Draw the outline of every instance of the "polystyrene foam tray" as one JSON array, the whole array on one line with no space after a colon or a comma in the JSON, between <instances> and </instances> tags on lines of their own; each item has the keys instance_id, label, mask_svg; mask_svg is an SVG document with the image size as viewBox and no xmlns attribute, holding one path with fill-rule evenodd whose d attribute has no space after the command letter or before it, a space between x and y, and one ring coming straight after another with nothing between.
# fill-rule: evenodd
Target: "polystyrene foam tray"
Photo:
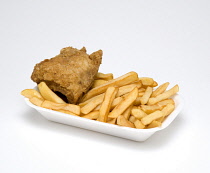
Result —
<instances>
[{"instance_id":1,"label":"polystyrene foam tray","mask_svg":"<svg viewBox=\"0 0 210 173\"><path fill-rule=\"evenodd\" d=\"M32 104L29 100L29 99L25 98L26 103L31 107L37 110L43 116L48 120L55 122L73 126L102 133L119 137L136 141L144 141L154 134L156 132L164 129L170 125L180 112L183 106L183 100L177 93L173 98L175 102L175 109L167 118L164 122L163 122L161 127L159 127L148 129L138 129L120 126L107 123L105 123L76 116L63 113L36 106Z\"/></svg>"}]
</instances>

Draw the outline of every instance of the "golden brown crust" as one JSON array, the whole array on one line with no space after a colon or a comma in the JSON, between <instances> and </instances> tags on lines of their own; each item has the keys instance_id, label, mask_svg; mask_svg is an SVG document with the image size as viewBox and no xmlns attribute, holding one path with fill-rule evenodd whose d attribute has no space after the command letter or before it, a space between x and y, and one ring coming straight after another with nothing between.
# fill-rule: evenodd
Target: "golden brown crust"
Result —
<instances>
[{"instance_id":1,"label":"golden brown crust","mask_svg":"<svg viewBox=\"0 0 210 173\"><path fill-rule=\"evenodd\" d=\"M86 52L86 48L84 47L80 50L71 47L68 47L61 49L60 54L51 59L47 59L35 65L34 70L31 76L31 78L34 82L39 83L43 81L48 85L48 87L54 91L58 91L67 97L69 103L77 103L80 98L88 91L94 81L94 77L97 73L102 59L102 51L100 50L89 55Z\"/></svg>"}]
</instances>

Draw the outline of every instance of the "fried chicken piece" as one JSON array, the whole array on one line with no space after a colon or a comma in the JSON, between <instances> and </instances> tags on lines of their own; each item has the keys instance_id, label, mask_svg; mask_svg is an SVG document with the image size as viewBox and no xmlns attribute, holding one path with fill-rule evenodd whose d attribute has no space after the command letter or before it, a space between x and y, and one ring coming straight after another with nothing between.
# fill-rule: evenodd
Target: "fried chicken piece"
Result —
<instances>
[{"instance_id":1,"label":"fried chicken piece","mask_svg":"<svg viewBox=\"0 0 210 173\"><path fill-rule=\"evenodd\" d=\"M97 73L102 60L102 50L97 51L89 55L86 52L86 48L84 47L80 50L71 47L68 47L61 49L60 54L50 59L46 59L43 61L35 65L32 75L31 74L31 79L38 84L43 81L47 84L49 88L56 92L61 93L67 97L68 102L74 104L78 103L79 99L88 91L92 84L94 80L94 78Z\"/></svg>"}]
</instances>

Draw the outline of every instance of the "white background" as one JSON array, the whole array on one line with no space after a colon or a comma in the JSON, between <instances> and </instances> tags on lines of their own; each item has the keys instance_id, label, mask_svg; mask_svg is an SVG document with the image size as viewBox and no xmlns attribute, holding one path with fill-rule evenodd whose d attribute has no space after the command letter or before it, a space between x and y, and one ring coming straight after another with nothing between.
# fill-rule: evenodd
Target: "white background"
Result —
<instances>
[{"instance_id":1,"label":"white background","mask_svg":"<svg viewBox=\"0 0 210 173\"><path fill-rule=\"evenodd\" d=\"M0 89L0 173L7 173L68 173L85 172L89 173L104 172L139 172L150 173L154 172L169 173L193 173L210 171L210 116L209 111L210 67L210 0L174 0L144 1L140 0L120 1L99 1L65 0L53 1L38 0L34 1L30 0L21 1L3 0L0 3L0 54L1 58L0 69L1 84ZM79 48L85 45L89 53L100 49L104 50L103 61L99 71L106 73L113 72L116 77L130 71L137 71L139 75L152 77L160 83L168 81L173 85L178 83L180 87L180 95L185 99L185 106L183 110L171 125L164 130L155 134L145 142L135 142L107 135L47 121L37 112L26 105L20 93L23 89L32 88L36 85L29 79L35 64L46 58L50 58L58 54L60 49L68 46Z\"/></svg>"}]
</instances>

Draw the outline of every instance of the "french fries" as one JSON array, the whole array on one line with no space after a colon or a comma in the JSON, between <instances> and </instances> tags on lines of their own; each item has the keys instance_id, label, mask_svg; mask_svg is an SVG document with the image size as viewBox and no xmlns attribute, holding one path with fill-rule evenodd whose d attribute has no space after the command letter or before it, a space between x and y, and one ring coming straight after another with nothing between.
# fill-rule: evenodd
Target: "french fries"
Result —
<instances>
[{"instance_id":1,"label":"french fries","mask_svg":"<svg viewBox=\"0 0 210 173\"><path fill-rule=\"evenodd\" d=\"M178 85L175 85L174 87L167 91L153 98L150 98L148 102L148 105L152 105L158 102L168 98L176 94L179 90L179 89Z\"/></svg>"},{"instance_id":2,"label":"french fries","mask_svg":"<svg viewBox=\"0 0 210 173\"><path fill-rule=\"evenodd\" d=\"M63 110L71 112L77 115L80 115L80 107L77 105L71 104L61 103L57 103L46 100L41 104L41 107L54 110Z\"/></svg>"},{"instance_id":3,"label":"french fries","mask_svg":"<svg viewBox=\"0 0 210 173\"><path fill-rule=\"evenodd\" d=\"M118 87L126 85L134 82L138 80L138 74L135 72L130 72L122 76L115 79L111 80L108 82L104 84L92 89L83 97L82 101L85 101L91 98L92 97L105 92L109 86L110 87L113 86Z\"/></svg>"},{"instance_id":4,"label":"french fries","mask_svg":"<svg viewBox=\"0 0 210 173\"><path fill-rule=\"evenodd\" d=\"M43 103L43 99L41 99L37 97L33 97L29 98L29 101L35 105L41 107L42 103Z\"/></svg>"},{"instance_id":5,"label":"french fries","mask_svg":"<svg viewBox=\"0 0 210 173\"><path fill-rule=\"evenodd\" d=\"M163 112L159 111L156 111L142 118L141 121L144 125L148 125L149 124L153 121L159 118L163 117Z\"/></svg>"},{"instance_id":6,"label":"french fries","mask_svg":"<svg viewBox=\"0 0 210 173\"><path fill-rule=\"evenodd\" d=\"M47 86L45 82L42 82L38 84L38 87L41 94L44 99L57 103L66 103L58 96Z\"/></svg>"},{"instance_id":7,"label":"french fries","mask_svg":"<svg viewBox=\"0 0 210 173\"><path fill-rule=\"evenodd\" d=\"M99 116L99 111L94 111L90 112L90 113L83 116L81 117L93 120L96 120Z\"/></svg>"},{"instance_id":8,"label":"french fries","mask_svg":"<svg viewBox=\"0 0 210 173\"><path fill-rule=\"evenodd\" d=\"M88 114L90 112L96 107L100 104L101 104L104 98L104 93L103 95L99 95L101 96L94 98L96 99L91 100L91 101L81 108L81 113L86 114Z\"/></svg>"},{"instance_id":9,"label":"french fries","mask_svg":"<svg viewBox=\"0 0 210 173\"><path fill-rule=\"evenodd\" d=\"M97 79L98 80L94 80L94 82L91 88L94 88L99 86L103 84L109 82L107 80Z\"/></svg>"},{"instance_id":10,"label":"french fries","mask_svg":"<svg viewBox=\"0 0 210 173\"><path fill-rule=\"evenodd\" d=\"M102 122L122 126L139 129L146 129L160 127L164 121L175 109L175 102L171 97L179 91L179 86L177 85L168 90L169 82L163 84L158 86L158 83L153 78L145 77L138 77L138 74L134 72L130 72L122 76L114 79L112 73L104 74L99 72L95 77L94 83L89 91L88 91L77 105L66 103L58 96L42 81L38 86L39 91L32 89L24 89L21 93L24 97L28 98L31 103L37 106L68 114Z\"/></svg>"},{"instance_id":11,"label":"french fries","mask_svg":"<svg viewBox=\"0 0 210 173\"><path fill-rule=\"evenodd\" d=\"M139 88L141 87L141 83L140 82L136 82L136 83L131 84L120 87L118 92L116 96L117 97L121 96L130 92L136 87Z\"/></svg>"},{"instance_id":12,"label":"french fries","mask_svg":"<svg viewBox=\"0 0 210 173\"><path fill-rule=\"evenodd\" d=\"M137 120L134 121L134 124L137 129L144 129L145 127L145 126L141 121L137 119Z\"/></svg>"},{"instance_id":13,"label":"french fries","mask_svg":"<svg viewBox=\"0 0 210 173\"><path fill-rule=\"evenodd\" d=\"M74 114L74 113L67 110L66 110L60 109L62 110L55 110L62 113L73 115L76 116L80 116L76 114Z\"/></svg>"},{"instance_id":14,"label":"french fries","mask_svg":"<svg viewBox=\"0 0 210 173\"><path fill-rule=\"evenodd\" d=\"M157 104L155 105L141 105L141 108L143 111L144 112L147 114L153 113L154 112L158 110L161 110L162 108L163 107Z\"/></svg>"},{"instance_id":15,"label":"french fries","mask_svg":"<svg viewBox=\"0 0 210 173\"><path fill-rule=\"evenodd\" d=\"M151 78L147 77L142 77L138 79L142 82L142 85L147 86L152 86L154 82L155 81Z\"/></svg>"},{"instance_id":16,"label":"french fries","mask_svg":"<svg viewBox=\"0 0 210 173\"><path fill-rule=\"evenodd\" d=\"M133 107L133 105L129 106L122 114L126 119L130 119L129 118L131 114L131 111Z\"/></svg>"},{"instance_id":17,"label":"french fries","mask_svg":"<svg viewBox=\"0 0 210 173\"><path fill-rule=\"evenodd\" d=\"M151 122L147 127L147 129L151 128L160 127L162 123L158 121L155 120Z\"/></svg>"},{"instance_id":18,"label":"french fries","mask_svg":"<svg viewBox=\"0 0 210 173\"><path fill-rule=\"evenodd\" d=\"M108 81L113 79L113 74L111 73L103 74L105 73L98 72L95 78L97 79L95 80L99 79L106 80Z\"/></svg>"},{"instance_id":19,"label":"french fries","mask_svg":"<svg viewBox=\"0 0 210 173\"><path fill-rule=\"evenodd\" d=\"M154 91L153 92L151 96L152 97L156 97L158 95L163 93L167 88L169 84L169 82L167 82L161 85Z\"/></svg>"},{"instance_id":20,"label":"french fries","mask_svg":"<svg viewBox=\"0 0 210 173\"><path fill-rule=\"evenodd\" d=\"M26 89L22 91L21 94L21 95L25 96L25 97L30 99L30 98L34 97L38 98L42 100L44 100L44 99L38 91L34 89Z\"/></svg>"},{"instance_id":21,"label":"french fries","mask_svg":"<svg viewBox=\"0 0 210 173\"><path fill-rule=\"evenodd\" d=\"M135 117L131 115L129 118L129 121L133 123L137 120L136 119Z\"/></svg>"},{"instance_id":22,"label":"french fries","mask_svg":"<svg viewBox=\"0 0 210 173\"><path fill-rule=\"evenodd\" d=\"M99 112L99 116L97 120L103 122L107 122L108 115L111 107L111 105L115 97L118 90L118 89L114 87L110 87L106 90L105 94L104 99L100 108Z\"/></svg>"},{"instance_id":23,"label":"french fries","mask_svg":"<svg viewBox=\"0 0 210 173\"><path fill-rule=\"evenodd\" d=\"M143 105L147 103L152 93L153 89L152 87L147 87L146 91L145 92L141 98L140 101L142 105Z\"/></svg>"},{"instance_id":24,"label":"french fries","mask_svg":"<svg viewBox=\"0 0 210 173\"><path fill-rule=\"evenodd\" d=\"M131 111L131 115L135 117L135 118L140 120L144 117L148 115L142 110L140 108L134 107Z\"/></svg>"},{"instance_id":25,"label":"french fries","mask_svg":"<svg viewBox=\"0 0 210 173\"><path fill-rule=\"evenodd\" d=\"M110 117L108 118L116 118L120 115L130 106L131 106L137 97L138 95L138 89L136 88L134 88L125 99L120 102L112 111L108 116Z\"/></svg>"},{"instance_id":26,"label":"french fries","mask_svg":"<svg viewBox=\"0 0 210 173\"><path fill-rule=\"evenodd\" d=\"M127 120L123 115L119 115L117 118L117 124L121 126L129 127L134 128L135 127L133 123Z\"/></svg>"},{"instance_id":27,"label":"french fries","mask_svg":"<svg viewBox=\"0 0 210 173\"><path fill-rule=\"evenodd\" d=\"M115 119L111 119L106 122L110 124L115 124L116 123L116 119L118 118L113 118Z\"/></svg>"}]
</instances>

